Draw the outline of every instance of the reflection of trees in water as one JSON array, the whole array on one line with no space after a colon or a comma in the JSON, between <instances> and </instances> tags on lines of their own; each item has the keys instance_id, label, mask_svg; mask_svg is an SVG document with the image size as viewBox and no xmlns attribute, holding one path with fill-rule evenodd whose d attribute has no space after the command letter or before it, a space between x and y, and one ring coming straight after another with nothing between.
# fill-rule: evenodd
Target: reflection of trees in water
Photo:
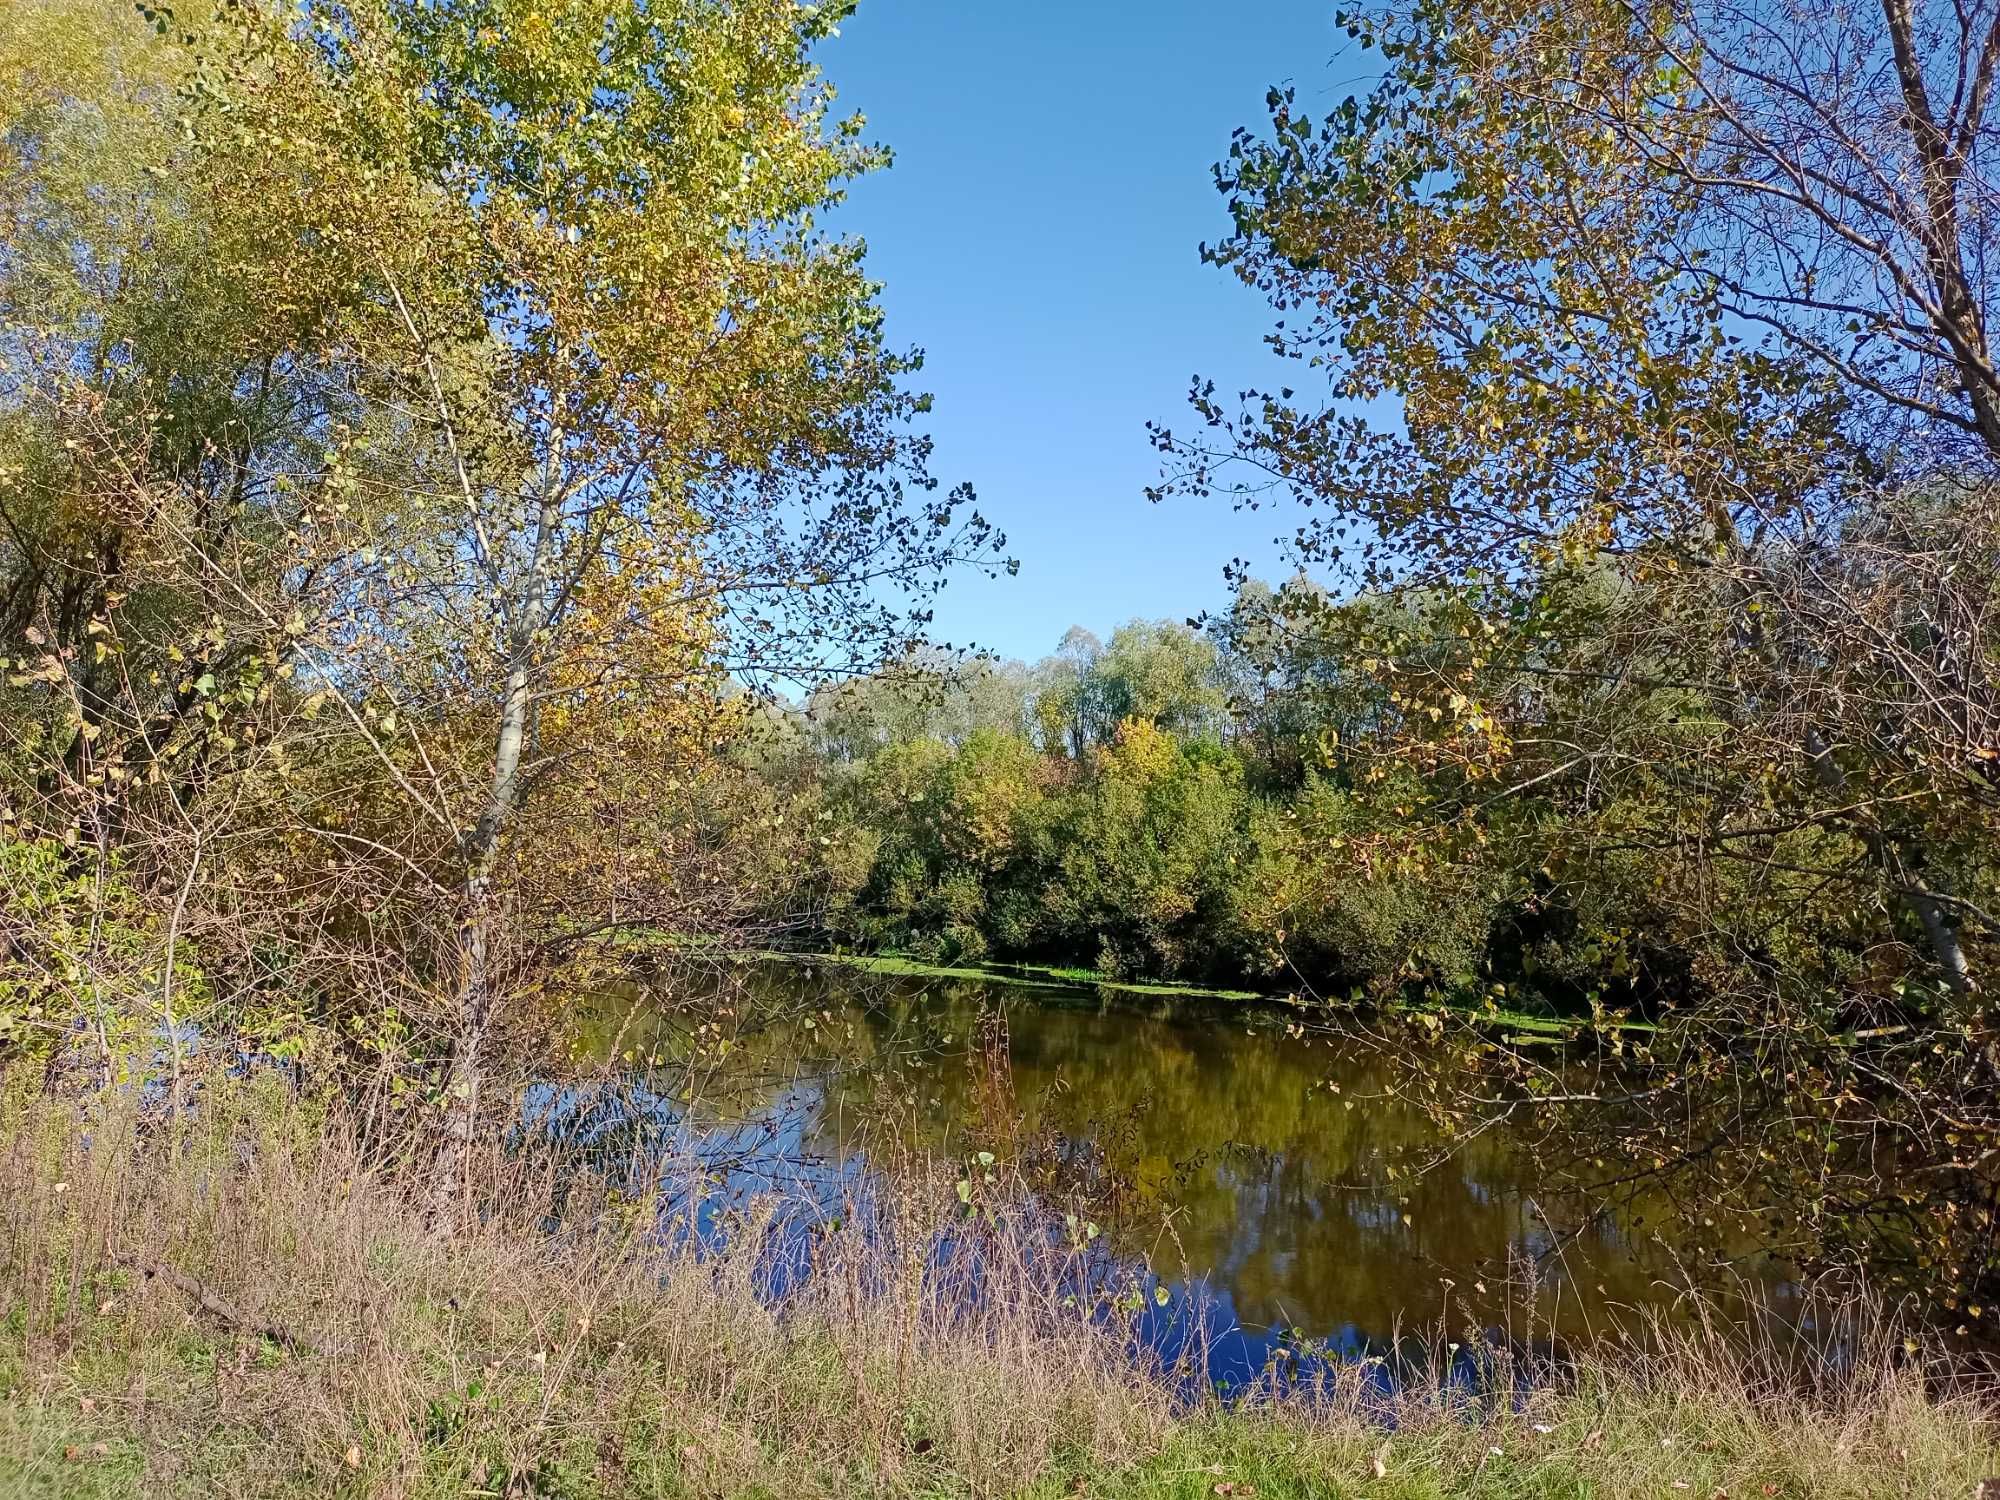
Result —
<instances>
[{"instance_id":1,"label":"reflection of trees in water","mask_svg":"<svg viewBox=\"0 0 2000 1500\"><path fill-rule=\"evenodd\" d=\"M734 1036L725 1067L703 1071L675 1141L705 1132L740 1158L736 1182L781 1183L778 1161L884 1167L925 1157L959 1158L990 1144L1045 1170L1047 1183L1108 1196L1107 1232L1117 1250L1204 1278L1245 1323L1383 1336L1399 1322L1511 1323L1531 1300L1543 1322L1564 1333L1603 1327L1621 1305L1657 1302L1677 1271L1668 1247L1631 1227L1650 1202L1627 1203L1619 1213L1563 1212L1506 1129L1489 1130L1437 1159L1441 1137L1421 1111L1397 1099L1395 1065L1378 1054L1324 1038L1279 1038L1231 1013L1170 1016L976 983L864 982L840 970L808 973L773 965L754 973L764 998L747 1008L775 1019ZM981 1027L995 1005L1005 1006L1005 1080L978 1062L1000 1033ZM1402 1175L1416 1158L1435 1158L1429 1171ZM1523 1263L1536 1267L1532 1293L1520 1273ZM1671 1237L1671 1216L1653 1222Z\"/></svg>"}]
</instances>

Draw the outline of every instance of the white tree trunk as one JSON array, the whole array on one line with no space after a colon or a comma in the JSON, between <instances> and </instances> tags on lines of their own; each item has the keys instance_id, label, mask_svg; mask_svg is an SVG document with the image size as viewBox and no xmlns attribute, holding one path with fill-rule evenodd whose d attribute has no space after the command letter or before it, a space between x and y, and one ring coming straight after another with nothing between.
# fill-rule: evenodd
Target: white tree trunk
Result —
<instances>
[{"instance_id":1,"label":"white tree trunk","mask_svg":"<svg viewBox=\"0 0 2000 1500\"><path fill-rule=\"evenodd\" d=\"M493 875L503 833L518 802L520 764L528 736L531 699L528 667L518 651L515 666L510 668L496 732L494 769L486 805L464 842L466 874L458 931L458 965L452 1021L455 1026L438 1163L433 1183L432 1216L441 1226L453 1223L461 1209L471 1148L476 1137L496 994L491 959L500 911L493 889Z\"/></svg>"}]
</instances>

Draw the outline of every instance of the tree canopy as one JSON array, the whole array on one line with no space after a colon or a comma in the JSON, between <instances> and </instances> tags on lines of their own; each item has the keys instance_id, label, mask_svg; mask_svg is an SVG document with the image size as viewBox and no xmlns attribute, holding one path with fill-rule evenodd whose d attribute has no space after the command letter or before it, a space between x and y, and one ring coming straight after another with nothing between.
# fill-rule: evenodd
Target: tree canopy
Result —
<instances>
[{"instance_id":1,"label":"tree canopy","mask_svg":"<svg viewBox=\"0 0 2000 1500\"><path fill-rule=\"evenodd\" d=\"M448 1109L472 1116L489 1033L587 927L640 920L727 926L732 899L711 877L687 803L721 726L745 705L725 684L824 674L901 652L947 568L1004 563L992 528L929 475L912 360L889 350L859 245L819 227L847 180L884 159L833 106L810 56L834 13L798 5L614 0L199 7L139 16L98 0L30 0L0 28L9 247L0 258L6 376L0 426L0 611L10 645L3 802L16 831L182 895L180 904L333 961L338 985L389 943L391 989L455 1049Z\"/></svg>"}]
</instances>

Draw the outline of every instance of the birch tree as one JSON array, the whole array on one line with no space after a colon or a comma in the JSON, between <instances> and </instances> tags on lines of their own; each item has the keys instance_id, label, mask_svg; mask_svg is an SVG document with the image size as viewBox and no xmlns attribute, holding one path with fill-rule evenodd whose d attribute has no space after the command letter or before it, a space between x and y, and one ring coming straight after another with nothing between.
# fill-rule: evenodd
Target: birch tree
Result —
<instances>
[{"instance_id":1,"label":"birch tree","mask_svg":"<svg viewBox=\"0 0 2000 1500\"><path fill-rule=\"evenodd\" d=\"M888 160L835 105L810 56L840 12L777 0L362 2L150 12L161 72L137 108L162 128L130 187L249 308L210 336L234 363L224 390L257 389L257 352L275 375L267 422L230 441L227 415L195 423L185 440L237 498L221 512L257 528L206 550L189 529L187 480L123 467L110 488L154 543L201 630L256 643L265 681L244 703L271 721L234 745L259 747L222 800L260 897L332 934L393 934L397 993L450 1040L438 1204L451 1203L509 1002L546 991L550 956L609 926L703 921L730 908L702 847L671 813L734 713L778 677L815 681L901 652L952 565L1004 566L998 534L929 474L914 360L888 348L862 247L823 226L849 179ZM72 573L98 596L51 646L40 547L26 547L11 585L25 685L56 727L31 753L76 761L58 780L94 807L111 744L136 742L90 723L92 640L150 640L95 546ZM86 343L29 337L24 295L10 324L28 389L88 393ZM148 646L199 666L162 676L167 701L234 702L237 674L161 638ZM142 280L88 290L92 306L143 309L166 326L192 308L180 283ZM80 163L31 151L20 164L30 187ZM155 241L128 226L106 236L138 267ZM158 451L160 423L107 445L113 455ZM159 390L187 377L191 350L162 357ZM49 87L91 107L81 65ZM61 1L110 36L108 9ZM77 494L75 472L50 470L51 493ZM103 188L78 176L80 214Z\"/></svg>"}]
</instances>

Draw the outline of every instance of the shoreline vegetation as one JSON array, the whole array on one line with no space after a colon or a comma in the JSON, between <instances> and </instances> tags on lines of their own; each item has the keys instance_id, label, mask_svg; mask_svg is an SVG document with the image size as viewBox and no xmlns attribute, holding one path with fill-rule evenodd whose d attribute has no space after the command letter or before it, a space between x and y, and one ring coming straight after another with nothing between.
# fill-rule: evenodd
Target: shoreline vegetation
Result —
<instances>
[{"instance_id":1,"label":"shoreline vegetation","mask_svg":"<svg viewBox=\"0 0 2000 1500\"><path fill-rule=\"evenodd\" d=\"M685 1239L660 1241L649 1199L493 1152L470 1168L473 1227L442 1237L427 1226L399 1169L368 1158L336 1108L295 1097L267 1078L216 1082L182 1121L142 1117L130 1093L56 1101L11 1090L0 1104L0 1261L8 1288L0 1363L0 1493L12 1497L300 1496L829 1497L867 1496L1368 1497L1372 1500L1681 1495L1786 1500L1968 1495L2000 1462L1991 1398L1849 1307L1815 1356L1714 1327L1659 1329L1651 1345L1586 1349L1561 1366L1498 1363L1506 1396L1443 1376L1446 1330L1404 1341L1404 1379L1391 1389L1367 1361L1241 1392L1227 1405L1134 1356L1118 1313L1080 1314L1056 1259L1001 1229L977 1238L982 1297L957 1297L968 1269L935 1247L969 1243L946 1178L892 1206L893 1234L873 1241L835 1228L820 1240L812 1273L775 1299L760 1279L756 1211L734 1241L696 1256ZM545 1228L559 1190L563 1229Z\"/></svg>"},{"instance_id":2,"label":"shoreline vegetation","mask_svg":"<svg viewBox=\"0 0 2000 1500\"><path fill-rule=\"evenodd\" d=\"M947 981L957 979L1037 991L1049 996L1086 992L1133 1000L1182 999L1201 1005L1252 1006L1265 1015L1295 1017L1301 1012L1409 1013L1439 1007L1375 996L1359 1002L1308 1000L1296 993L1232 988L1102 972L1081 966L991 959L939 961L894 948L871 952L838 948L764 947L720 949L728 958L805 966L834 965L880 977ZM1443 1002L1441 1007L1459 1021L1520 1034L1508 1040L1543 1042L1571 1039L1591 1031L1642 1034L1655 1030L1653 1023L1625 1016L1578 1017L1534 1012L1498 1005L1479 1007ZM685 950L688 941L675 935L621 937L620 945L643 952L649 945Z\"/></svg>"},{"instance_id":3,"label":"shoreline vegetation","mask_svg":"<svg viewBox=\"0 0 2000 1500\"><path fill-rule=\"evenodd\" d=\"M843 964L874 975L941 979L963 978L1046 990L1101 992L1134 1000L1154 998L1253 1005L1272 1016L1309 1010L1345 1010L1344 1002L1306 1002L1295 994L1213 987L1103 973L1078 967L999 961L943 964L896 952L862 954L761 950L759 956L790 962ZM1623 1017L1597 1019L1538 1014L1500 1006L1481 1008L1446 1003L1444 1008L1461 1020L1482 1026L1532 1034L1533 1041L1573 1038L1591 1030L1643 1033L1654 1029L1650 1023ZM1364 1012L1389 1013L1415 1012L1420 1007L1412 1003L1376 998L1354 1007Z\"/></svg>"}]
</instances>

